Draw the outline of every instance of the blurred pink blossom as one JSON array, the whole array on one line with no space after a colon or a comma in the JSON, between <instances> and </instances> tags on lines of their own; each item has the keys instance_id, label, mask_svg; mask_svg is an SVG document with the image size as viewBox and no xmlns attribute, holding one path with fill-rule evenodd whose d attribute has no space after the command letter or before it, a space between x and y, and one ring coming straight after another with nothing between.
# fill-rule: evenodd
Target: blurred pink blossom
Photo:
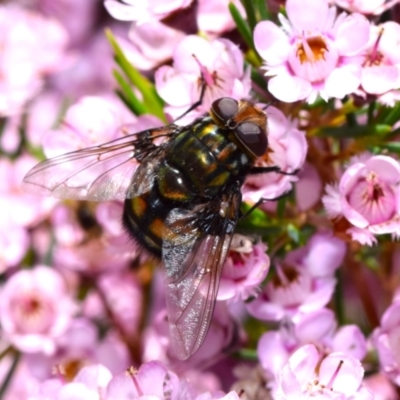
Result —
<instances>
[{"instance_id":1,"label":"blurred pink blossom","mask_svg":"<svg viewBox=\"0 0 400 400\"><path fill-rule=\"evenodd\" d=\"M107 142L120 136L125 125L127 130L130 123L134 121L132 114L119 102L114 98L95 96L85 96L70 107L67 111L65 116L62 120L58 129L48 131L44 134L42 143L46 156L50 158L67 152L76 150Z\"/></svg>"},{"instance_id":2,"label":"blurred pink blossom","mask_svg":"<svg viewBox=\"0 0 400 400\"><path fill-rule=\"evenodd\" d=\"M312 164L306 161L303 165L300 172L297 174L298 180L296 183L295 197L297 206L300 211L306 211L310 209L316 205L320 201L323 188L323 184L320 176L315 166Z\"/></svg>"},{"instance_id":3,"label":"blurred pink blossom","mask_svg":"<svg viewBox=\"0 0 400 400\"><path fill-rule=\"evenodd\" d=\"M358 89L361 79L361 52L369 40L369 22L365 17L359 14L352 14L348 16L343 13L336 17L336 7L329 7L327 0L287 0L286 5L288 19L279 13L279 17L282 28L269 21L261 21L256 27L254 33L254 43L259 54L266 62L267 76L272 76L268 85L269 91L278 99L287 102L292 102L305 99L312 104L318 95L325 100L332 98L342 98Z\"/></svg>"},{"instance_id":4,"label":"blurred pink blossom","mask_svg":"<svg viewBox=\"0 0 400 400\"><path fill-rule=\"evenodd\" d=\"M107 10L111 15L113 17L119 20L128 21L134 21L139 24L140 24L154 20L160 20L165 18L174 12L187 7L191 4L192 0L172 0L167 2L160 0L144 0L140 1L130 0L122 0L122 2L115 0L105 0L104 4Z\"/></svg>"},{"instance_id":5,"label":"blurred pink blossom","mask_svg":"<svg viewBox=\"0 0 400 400\"><path fill-rule=\"evenodd\" d=\"M117 373L130 366L131 361L126 344L122 342L114 330L110 330L105 337L100 337L99 329L94 323L87 319L81 317L73 319L66 332L56 339L56 350L53 355L49 356L42 353L25 354L24 359L33 377L41 381L48 379L53 377L55 373L54 368L58 366L58 373L64 376L67 381L71 379L78 368L93 363L101 363L113 373Z\"/></svg>"},{"instance_id":6,"label":"blurred pink blossom","mask_svg":"<svg viewBox=\"0 0 400 400\"><path fill-rule=\"evenodd\" d=\"M368 388L372 392L374 396L374 400L398 400L398 394L394 385L385 375L380 373L376 373L365 378L363 381L364 386Z\"/></svg>"},{"instance_id":7,"label":"blurred pink blossom","mask_svg":"<svg viewBox=\"0 0 400 400\"><path fill-rule=\"evenodd\" d=\"M32 157L24 154L19 157L13 162L6 158L0 159L0 179L2 183L0 187L0 220L2 224L7 225L7 224L28 227L39 222L45 218L57 202L55 199L35 196L26 194L21 187L21 183L26 173L38 162Z\"/></svg>"},{"instance_id":8,"label":"blurred pink blossom","mask_svg":"<svg viewBox=\"0 0 400 400\"><path fill-rule=\"evenodd\" d=\"M399 41L400 33L400 24L390 21L378 26L371 25L371 32L368 47L365 52L362 72L361 85L365 92L372 94L379 95L392 90L399 88L400 84L400 45Z\"/></svg>"},{"instance_id":9,"label":"blurred pink blossom","mask_svg":"<svg viewBox=\"0 0 400 400\"><path fill-rule=\"evenodd\" d=\"M400 301L395 301L384 313L381 319L381 325L373 331L372 342L378 353L381 368L381 372L391 379L396 385L400 385L400 305Z\"/></svg>"},{"instance_id":10,"label":"blurred pink blossom","mask_svg":"<svg viewBox=\"0 0 400 400\"><path fill-rule=\"evenodd\" d=\"M322 199L329 218L336 219L343 217L352 225L346 232L355 240L363 244L371 245L377 242L374 235L379 234L391 233L396 237L400 236L399 194L400 168L399 162L388 156L381 155L375 156L366 154L361 157L354 157L342 176L338 184L326 185L326 194Z\"/></svg>"},{"instance_id":11,"label":"blurred pink blossom","mask_svg":"<svg viewBox=\"0 0 400 400\"><path fill-rule=\"evenodd\" d=\"M211 0L198 0L197 13L196 13L198 29L211 35L216 35L233 29L236 27L228 7L229 3L233 3L242 15L245 16L244 8L240 1L236 0L231 1L227 0L221 0L217 1Z\"/></svg>"},{"instance_id":12,"label":"blurred pink blossom","mask_svg":"<svg viewBox=\"0 0 400 400\"><path fill-rule=\"evenodd\" d=\"M154 20L138 25L133 23L129 31L129 41L118 37L119 43L124 51L124 53L128 59L134 66L140 70L149 70L157 67L163 63L171 59L175 47L185 36L183 32L168 26L159 21Z\"/></svg>"},{"instance_id":13,"label":"blurred pink blossom","mask_svg":"<svg viewBox=\"0 0 400 400\"><path fill-rule=\"evenodd\" d=\"M53 354L56 347L55 340L67 330L73 315L77 309L67 289L62 276L56 271L46 266L37 266L31 270L21 270L8 279L1 290L0 319L4 337L12 343L21 351L29 353L41 351L46 354Z\"/></svg>"},{"instance_id":14,"label":"blurred pink blossom","mask_svg":"<svg viewBox=\"0 0 400 400\"><path fill-rule=\"evenodd\" d=\"M26 253L30 244L30 237L26 229L15 224L4 222L1 224L0 235L0 273L4 273L9 267L18 265L17 264L22 260Z\"/></svg>"},{"instance_id":15,"label":"blurred pink blossom","mask_svg":"<svg viewBox=\"0 0 400 400\"><path fill-rule=\"evenodd\" d=\"M259 286L266 277L268 273L270 262L268 255L266 254L267 246L261 242L253 245L249 239L236 233L233 238L229 252L223 268L217 299L220 300L245 300L252 296L255 296L259 290Z\"/></svg>"},{"instance_id":16,"label":"blurred pink blossom","mask_svg":"<svg viewBox=\"0 0 400 400\"><path fill-rule=\"evenodd\" d=\"M0 116L14 115L20 112L26 101L36 95L43 85L43 78L59 69L62 64L65 48L67 44L67 33L60 23L52 19L46 18L36 12L25 10L14 5L0 5L0 45L1 49L0 76Z\"/></svg>"},{"instance_id":17,"label":"blurred pink blossom","mask_svg":"<svg viewBox=\"0 0 400 400\"><path fill-rule=\"evenodd\" d=\"M395 5L400 0L331 0L331 3L335 3L336 5L352 12L358 12L364 14L370 14L377 15L382 13Z\"/></svg>"},{"instance_id":18,"label":"blurred pink blossom","mask_svg":"<svg viewBox=\"0 0 400 400\"><path fill-rule=\"evenodd\" d=\"M238 100L248 97L250 89L250 69L245 69L243 54L237 45L226 39L218 39L210 41L195 35L188 35L176 47L173 54L173 66L162 66L156 71L155 82L158 93L169 105L164 108L174 119L182 114L192 105L199 100L203 77L206 84L205 94L202 104L183 118L176 121L180 124L191 122L195 118L209 111L213 101L225 96L234 98Z\"/></svg>"},{"instance_id":19,"label":"blurred pink blossom","mask_svg":"<svg viewBox=\"0 0 400 400\"><path fill-rule=\"evenodd\" d=\"M346 325L338 329L334 314L331 310L324 308L319 310L305 314L300 315L294 320L287 319L283 320L278 331L269 331L263 334L258 341L257 350L259 360L264 370L274 375L279 371L288 360L292 353L303 345L312 344L316 346L321 353L329 354L330 352L341 351L362 361L367 351L367 342L360 329L354 325Z\"/></svg>"},{"instance_id":20,"label":"blurred pink blossom","mask_svg":"<svg viewBox=\"0 0 400 400\"><path fill-rule=\"evenodd\" d=\"M306 313L323 308L330 300L333 293L336 281L334 277L334 272L342 263L345 253L345 246L342 241L328 234L314 234L306 246L288 253L283 261L275 264L275 277L267 283L258 297L247 305L248 311L255 317L262 320L278 321L286 316L294 318L302 313Z\"/></svg>"},{"instance_id":21,"label":"blurred pink blossom","mask_svg":"<svg viewBox=\"0 0 400 400\"><path fill-rule=\"evenodd\" d=\"M108 202L96 204L77 203L76 207L67 206L63 204L57 206L51 216L51 220L57 241L54 250L54 262L57 266L91 274L101 273L110 270L116 271L126 268L131 258L137 251L137 246L131 241L127 232L123 229L121 219L123 208L122 202Z\"/></svg>"},{"instance_id":22,"label":"blurred pink blossom","mask_svg":"<svg viewBox=\"0 0 400 400\"><path fill-rule=\"evenodd\" d=\"M256 166L279 166L282 171L287 172L293 172L302 167L306 157L308 147L305 134L297 129L292 121L289 121L281 111L274 107L270 106L266 111L268 118L268 136L269 148L265 156L256 160ZM298 181L297 175L284 175L274 172L248 176L242 189L244 201L249 201L255 204L260 198L273 199L283 194L292 188L292 183Z\"/></svg>"},{"instance_id":23,"label":"blurred pink blossom","mask_svg":"<svg viewBox=\"0 0 400 400\"><path fill-rule=\"evenodd\" d=\"M319 399L368 400L373 400L373 395L369 390L361 386L364 373L364 369L361 365L360 361L345 353L339 352L331 353L323 359L314 345L305 345L296 351L290 358L288 362L279 373L277 377L277 389L275 395L278 400L305 399L312 397L317 397Z\"/></svg>"},{"instance_id":24,"label":"blurred pink blossom","mask_svg":"<svg viewBox=\"0 0 400 400\"><path fill-rule=\"evenodd\" d=\"M115 273L103 274L99 279L98 286L106 303L109 310L112 314L114 320L114 324L125 334L127 338L135 338L139 333L139 325L143 307L143 293L135 275L125 271L125 273Z\"/></svg>"}]
</instances>

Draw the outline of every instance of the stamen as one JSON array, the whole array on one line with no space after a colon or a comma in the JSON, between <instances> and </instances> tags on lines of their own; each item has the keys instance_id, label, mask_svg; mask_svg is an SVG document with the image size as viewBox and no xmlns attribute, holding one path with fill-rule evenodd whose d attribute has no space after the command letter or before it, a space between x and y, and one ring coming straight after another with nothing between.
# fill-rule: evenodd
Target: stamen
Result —
<instances>
[{"instance_id":1,"label":"stamen","mask_svg":"<svg viewBox=\"0 0 400 400\"><path fill-rule=\"evenodd\" d=\"M129 368L128 368L127 372L132 379L136 389L139 396L143 396L144 394L140 387L139 383L136 378L136 373L137 375L138 370L132 366Z\"/></svg>"},{"instance_id":2,"label":"stamen","mask_svg":"<svg viewBox=\"0 0 400 400\"><path fill-rule=\"evenodd\" d=\"M330 380L326 386L327 389L332 389L332 388L334 381L338 375L339 372L344 362L341 360L338 365L338 366L335 371Z\"/></svg>"}]
</instances>

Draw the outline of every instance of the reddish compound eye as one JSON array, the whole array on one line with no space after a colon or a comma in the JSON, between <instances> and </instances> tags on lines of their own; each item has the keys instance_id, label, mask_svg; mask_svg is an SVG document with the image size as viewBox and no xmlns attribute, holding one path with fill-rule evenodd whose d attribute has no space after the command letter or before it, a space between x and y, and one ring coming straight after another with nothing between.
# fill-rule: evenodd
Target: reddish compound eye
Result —
<instances>
[{"instance_id":1,"label":"reddish compound eye","mask_svg":"<svg viewBox=\"0 0 400 400\"><path fill-rule=\"evenodd\" d=\"M268 141L266 131L258 125L254 123L250 122L244 122L239 125L235 130L235 132L240 141L257 157L262 156L266 152L268 145Z\"/></svg>"},{"instance_id":2,"label":"reddish compound eye","mask_svg":"<svg viewBox=\"0 0 400 400\"><path fill-rule=\"evenodd\" d=\"M231 98L226 97L217 100L213 102L212 106L212 110L222 121L226 121L232 118L237 114L239 107L239 105L237 101Z\"/></svg>"}]
</instances>

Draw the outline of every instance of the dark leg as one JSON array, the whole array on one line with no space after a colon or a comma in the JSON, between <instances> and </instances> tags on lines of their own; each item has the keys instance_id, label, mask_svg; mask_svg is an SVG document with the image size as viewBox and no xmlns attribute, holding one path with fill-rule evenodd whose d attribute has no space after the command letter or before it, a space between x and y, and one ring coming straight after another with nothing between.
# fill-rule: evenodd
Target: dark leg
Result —
<instances>
[{"instance_id":1,"label":"dark leg","mask_svg":"<svg viewBox=\"0 0 400 400\"><path fill-rule=\"evenodd\" d=\"M273 166L269 167L254 167L250 168L249 173L250 174L254 175L257 174L265 173L274 172L284 175L290 176L297 175L297 174L299 171L299 169L297 169L291 172L286 172L281 170L279 166Z\"/></svg>"},{"instance_id":2,"label":"dark leg","mask_svg":"<svg viewBox=\"0 0 400 400\"><path fill-rule=\"evenodd\" d=\"M246 213L241 216L241 218L244 218L251 214L254 210L260 206L263 202L268 201L276 201L286 197L291 193L291 190L290 190L275 198L270 199L264 198L260 198Z\"/></svg>"},{"instance_id":3,"label":"dark leg","mask_svg":"<svg viewBox=\"0 0 400 400\"><path fill-rule=\"evenodd\" d=\"M182 118L197 107L202 104L204 98L206 87L207 86L205 81L202 76L201 79L202 81L201 86L201 91L199 100L197 101L188 108L184 113L174 120L174 122Z\"/></svg>"}]
</instances>

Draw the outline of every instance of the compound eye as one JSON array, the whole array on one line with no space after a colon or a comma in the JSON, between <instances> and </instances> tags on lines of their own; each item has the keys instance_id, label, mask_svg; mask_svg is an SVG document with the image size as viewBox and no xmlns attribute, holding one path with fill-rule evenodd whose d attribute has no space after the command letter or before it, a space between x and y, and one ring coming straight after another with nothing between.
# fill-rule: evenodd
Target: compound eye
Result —
<instances>
[{"instance_id":1,"label":"compound eye","mask_svg":"<svg viewBox=\"0 0 400 400\"><path fill-rule=\"evenodd\" d=\"M217 100L212 103L212 109L215 114L223 121L226 121L232 118L237 114L239 107L238 102L235 100L231 98L226 97Z\"/></svg>"},{"instance_id":2,"label":"compound eye","mask_svg":"<svg viewBox=\"0 0 400 400\"><path fill-rule=\"evenodd\" d=\"M251 122L244 122L237 127L235 131L237 136L240 140L254 155L258 157L262 156L266 152L268 145L268 141L266 131L256 124Z\"/></svg>"}]
</instances>

